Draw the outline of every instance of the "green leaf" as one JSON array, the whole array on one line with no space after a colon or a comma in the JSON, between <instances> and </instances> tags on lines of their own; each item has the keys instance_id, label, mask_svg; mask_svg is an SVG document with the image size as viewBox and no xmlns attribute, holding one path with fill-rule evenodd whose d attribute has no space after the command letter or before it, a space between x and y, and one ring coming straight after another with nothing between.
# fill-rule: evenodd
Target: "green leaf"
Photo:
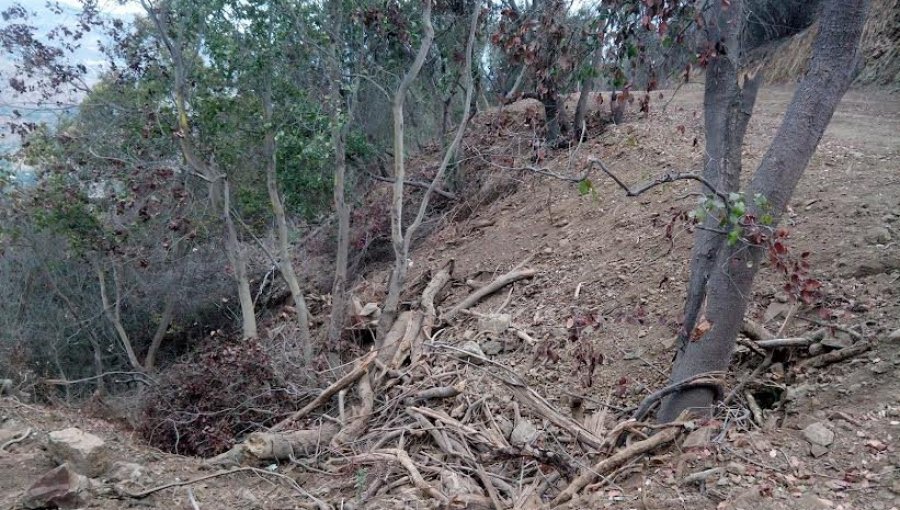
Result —
<instances>
[{"instance_id":1,"label":"green leaf","mask_svg":"<svg viewBox=\"0 0 900 510\"><path fill-rule=\"evenodd\" d=\"M586 195L590 193L593 189L592 183L590 179L584 179L578 183L578 190L581 195Z\"/></svg>"},{"instance_id":2,"label":"green leaf","mask_svg":"<svg viewBox=\"0 0 900 510\"><path fill-rule=\"evenodd\" d=\"M730 247L735 245L740 239L741 233L741 227L734 227L728 234L727 239L727 243Z\"/></svg>"},{"instance_id":3,"label":"green leaf","mask_svg":"<svg viewBox=\"0 0 900 510\"><path fill-rule=\"evenodd\" d=\"M763 214L760 220L762 224L768 226L772 225L773 221L773 217L769 214Z\"/></svg>"}]
</instances>

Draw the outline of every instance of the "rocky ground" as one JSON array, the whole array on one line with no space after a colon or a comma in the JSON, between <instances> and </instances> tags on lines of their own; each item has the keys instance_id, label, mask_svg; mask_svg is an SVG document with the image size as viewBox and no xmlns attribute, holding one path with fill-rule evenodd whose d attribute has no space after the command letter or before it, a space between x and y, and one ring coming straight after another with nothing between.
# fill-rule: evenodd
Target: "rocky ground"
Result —
<instances>
[{"instance_id":1,"label":"rocky ground","mask_svg":"<svg viewBox=\"0 0 900 510\"><path fill-rule=\"evenodd\" d=\"M794 252L810 251L811 275L823 283L822 299L814 306L795 306L781 290L784 278L765 267L757 281L748 318L780 336L813 339L806 347L778 351L767 368L752 378L747 377L763 360L746 341L737 352L730 387L745 379L749 383L730 407L723 406L713 421L692 424L675 445L635 457L594 484L571 508L900 509L900 145L900 97L877 91L848 92L798 189L785 222ZM482 186L502 191L475 195L483 202L449 209L445 222L414 250L412 282L454 259L455 275L447 301L453 301L525 261L537 274L505 288L472 309L483 318L463 316L442 330L440 341L459 346L473 342L490 360L513 371L559 412L608 433L628 409L665 383L687 272L691 225L676 218L698 203L690 184L665 185L637 198L629 198L600 172L589 173L590 191L557 176L583 176L590 158L600 158L625 182L638 184L670 170L698 169L703 147L701 88L685 87L671 100L668 91L653 101L655 112L645 119L633 114L625 125L604 128L596 118L586 143L550 153L531 148L537 104L526 102L476 116L464 152ZM72 508L339 508L358 500L384 470L366 464L340 470L302 461L222 472L205 467L202 460L163 453L139 442L128 427L71 410L33 405L14 398L0 399L0 508L37 507L48 492L71 490ZM547 446L563 437L544 417L517 403L483 364L452 366L453 377L466 382L461 404L470 395L535 426L534 440ZM763 154L790 97L790 89L772 88L761 91L745 144L745 174L751 173ZM387 468L386 483L364 506L368 508L435 508L416 490L408 491ZM510 461L497 479L502 507L536 508L540 497L507 498L508 494L526 494L521 473L535 465ZM446 493L460 492L473 478L453 478L446 469L422 474ZM855 355L834 363L810 364L815 356L857 348ZM376 296L385 274L368 275L358 297ZM461 498L448 505L481 509L482 500ZM499 415L497 429L509 438L513 431ZM173 484L145 496L140 491ZM502 328L483 317L501 318ZM65 461L68 467L44 476Z\"/></svg>"}]
</instances>

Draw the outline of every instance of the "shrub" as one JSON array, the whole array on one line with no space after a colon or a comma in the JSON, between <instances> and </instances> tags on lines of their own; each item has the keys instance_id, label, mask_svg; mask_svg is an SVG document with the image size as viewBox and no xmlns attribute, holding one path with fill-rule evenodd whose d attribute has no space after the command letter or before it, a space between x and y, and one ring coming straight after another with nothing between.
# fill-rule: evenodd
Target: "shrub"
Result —
<instances>
[{"instance_id":1,"label":"shrub","mask_svg":"<svg viewBox=\"0 0 900 510\"><path fill-rule=\"evenodd\" d=\"M275 423L281 415L287 412L290 399L283 381L276 375L269 356L257 340L225 341L208 341L200 351L193 362L177 364L170 368L144 401L137 430L144 439L163 450L174 453L203 456L211 456L227 450L241 437L254 430Z\"/></svg>"}]
</instances>

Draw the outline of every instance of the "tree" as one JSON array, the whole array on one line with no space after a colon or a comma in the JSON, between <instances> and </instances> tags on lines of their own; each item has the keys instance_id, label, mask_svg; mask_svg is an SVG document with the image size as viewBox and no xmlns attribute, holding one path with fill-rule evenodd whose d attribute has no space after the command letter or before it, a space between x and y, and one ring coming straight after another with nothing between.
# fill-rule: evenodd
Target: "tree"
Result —
<instances>
[{"instance_id":1,"label":"tree","mask_svg":"<svg viewBox=\"0 0 900 510\"><path fill-rule=\"evenodd\" d=\"M782 29L766 32L765 28L749 23L747 13L764 10L752 1L714 2L704 18L708 38L701 51L701 59L708 59L704 105L707 154L703 178L717 188L717 193L736 197L732 204L725 204L724 218L710 216L696 235L691 264L691 273L683 323L677 343L677 352L670 383L676 384L704 373L727 370L749 297L753 281L765 254L782 250L778 223L839 102L861 67L858 47L867 11L867 0L826 0L823 5L808 72L801 80L788 107L783 121L746 190L740 195L741 144L754 104L759 77L739 71L748 56L761 45L786 35ZM665 399L659 413L660 420L671 421L685 409L710 407L716 393L708 386L689 386ZM797 20L791 14L804 11L809 7L800 2L776 7L772 17ZM780 23L779 27L802 28L803 20L795 24Z\"/></svg>"}]
</instances>

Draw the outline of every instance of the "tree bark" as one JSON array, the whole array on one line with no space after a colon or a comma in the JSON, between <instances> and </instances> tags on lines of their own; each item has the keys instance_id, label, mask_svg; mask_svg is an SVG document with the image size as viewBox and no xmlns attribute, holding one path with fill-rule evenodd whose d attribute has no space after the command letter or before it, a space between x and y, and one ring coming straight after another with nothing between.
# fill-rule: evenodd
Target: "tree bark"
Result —
<instances>
[{"instance_id":1,"label":"tree bark","mask_svg":"<svg viewBox=\"0 0 900 510\"><path fill-rule=\"evenodd\" d=\"M395 94L392 107L393 127L394 177L391 208L391 238L395 259L388 285L388 291L377 330L377 338L382 339L389 330L398 313L400 296L408 268L407 254L404 248L404 240L402 223L405 173L405 158L404 139L405 135L404 108L407 90L418 75L429 52L434 36L434 30L431 20L432 0L425 0L422 14L423 28L423 36L420 47L412 64L402 79Z\"/></svg>"},{"instance_id":2,"label":"tree bark","mask_svg":"<svg viewBox=\"0 0 900 510\"><path fill-rule=\"evenodd\" d=\"M222 213L225 225L225 243L226 253L233 270L235 281L238 287L238 294L242 320L242 338L246 339L257 337L257 324L253 300L246 269L246 258L237 235L230 205L230 186L227 178L222 178L223 184L222 188L224 205Z\"/></svg>"},{"instance_id":3,"label":"tree bark","mask_svg":"<svg viewBox=\"0 0 900 510\"><path fill-rule=\"evenodd\" d=\"M312 360L312 344L309 326L309 317L308 308L300 286L299 281L293 266L289 241L287 221L283 202L278 189L277 172L277 152L275 138L275 129L273 123L273 107L271 93L271 84L267 83L262 94L265 128L263 151L266 162L265 166L267 190L276 225L276 236L278 245L278 265L279 271L289 288L292 298L297 320L301 355L303 364L308 367Z\"/></svg>"},{"instance_id":4,"label":"tree bark","mask_svg":"<svg viewBox=\"0 0 900 510\"><path fill-rule=\"evenodd\" d=\"M166 333L174 317L175 294L170 290L166 296L162 313L144 361L144 371L151 372L155 369L156 358Z\"/></svg>"},{"instance_id":5,"label":"tree bark","mask_svg":"<svg viewBox=\"0 0 900 510\"><path fill-rule=\"evenodd\" d=\"M868 4L867 0L827 0L824 6L820 21L820 29L814 43L809 70L800 83L788 107L783 121L747 190L747 196L763 195L768 199L768 209L764 211L751 200L747 211L758 218L767 213L773 215L775 225L783 213L838 104L858 71L859 59L858 48ZM686 342L675 361L671 381L677 382L705 372L727 369L749 299L753 281L763 254L763 250L738 241L734 246L722 245L715 259L707 286L707 318L712 325L711 329L696 341ZM659 414L660 420L671 421L684 409L709 409L714 395L709 389L695 388L674 394L662 404Z\"/></svg>"},{"instance_id":6,"label":"tree bark","mask_svg":"<svg viewBox=\"0 0 900 510\"><path fill-rule=\"evenodd\" d=\"M331 13L333 24L332 42L328 49L329 69L329 92L331 116L331 136L334 153L334 181L333 198L337 223L337 244L334 275L331 296L332 306L327 335L328 343L333 349L338 344L346 321L347 309L347 292L350 225L350 207L346 199L346 141L348 134L350 118L344 118L341 89L342 80L343 16L342 4L336 0L332 5ZM347 115L352 117L352 111Z\"/></svg>"},{"instance_id":7,"label":"tree bark","mask_svg":"<svg viewBox=\"0 0 900 510\"><path fill-rule=\"evenodd\" d=\"M585 123L589 102L591 92L593 91L597 68L600 64L602 53L601 49L594 49L591 54L590 64L591 68L590 73L581 82L581 89L577 103L572 129L574 134L579 141L586 131Z\"/></svg>"}]
</instances>

